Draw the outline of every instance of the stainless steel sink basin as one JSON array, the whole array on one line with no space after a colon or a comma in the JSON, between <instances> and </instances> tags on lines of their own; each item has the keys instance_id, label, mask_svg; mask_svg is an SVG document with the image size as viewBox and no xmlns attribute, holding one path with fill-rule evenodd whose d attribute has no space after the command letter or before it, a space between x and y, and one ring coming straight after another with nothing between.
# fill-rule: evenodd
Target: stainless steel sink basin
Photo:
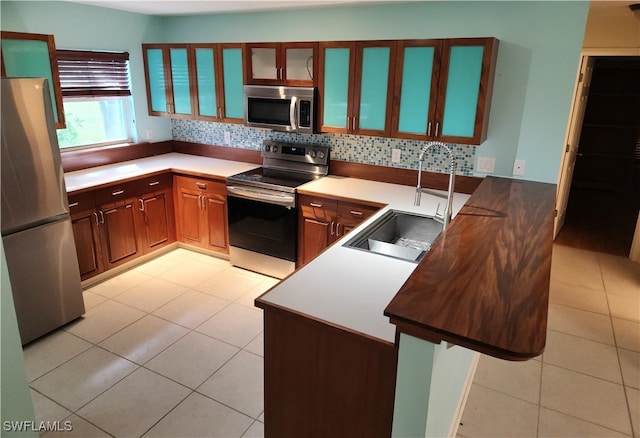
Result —
<instances>
[{"instance_id":1,"label":"stainless steel sink basin","mask_svg":"<svg viewBox=\"0 0 640 438\"><path fill-rule=\"evenodd\" d=\"M394 210L390 210L343 245L345 246L393 257L418 262L429 250L432 243L442 231L444 225L430 216L425 216Z\"/></svg>"}]
</instances>

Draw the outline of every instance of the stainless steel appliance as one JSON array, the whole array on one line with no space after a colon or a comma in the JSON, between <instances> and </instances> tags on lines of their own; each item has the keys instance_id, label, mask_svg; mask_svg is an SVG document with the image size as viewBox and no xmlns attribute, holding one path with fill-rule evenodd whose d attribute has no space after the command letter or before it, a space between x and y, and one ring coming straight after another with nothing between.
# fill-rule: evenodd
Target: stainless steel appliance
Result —
<instances>
[{"instance_id":1,"label":"stainless steel appliance","mask_svg":"<svg viewBox=\"0 0 640 438\"><path fill-rule=\"evenodd\" d=\"M315 88L304 87L266 86L244 85L245 109L245 125L255 127L268 128L279 131L303 133L314 133L316 126L316 107L315 100L316 92Z\"/></svg>"},{"instance_id":2,"label":"stainless steel appliance","mask_svg":"<svg viewBox=\"0 0 640 438\"><path fill-rule=\"evenodd\" d=\"M82 315L85 311L78 265L59 149L55 129L47 79L3 79L1 83L1 230L21 340L25 344Z\"/></svg>"},{"instance_id":3,"label":"stainless steel appliance","mask_svg":"<svg viewBox=\"0 0 640 438\"><path fill-rule=\"evenodd\" d=\"M296 188L305 183L328 175L329 147L285 143L265 140L262 147L263 167L232 176L227 178L227 191L230 253L230 261L234 265L278 278L283 278L294 271L297 251L297 228L298 218L296 200Z\"/></svg>"}]
</instances>

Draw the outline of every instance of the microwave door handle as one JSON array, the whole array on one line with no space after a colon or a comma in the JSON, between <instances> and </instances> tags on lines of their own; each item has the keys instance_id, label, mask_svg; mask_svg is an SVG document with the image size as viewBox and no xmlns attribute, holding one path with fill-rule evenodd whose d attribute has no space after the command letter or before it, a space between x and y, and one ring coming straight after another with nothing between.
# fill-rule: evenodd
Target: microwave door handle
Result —
<instances>
[{"instance_id":1,"label":"microwave door handle","mask_svg":"<svg viewBox=\"0 0 640 438\"><path fill-rule=\"evenodd\" d=\"M291 98L290 111L290 122L292 130L295 131L297 128L297 119L296 115L297 109L297 98L298 97L294 96Z\"/></svg>"}]
</instances>

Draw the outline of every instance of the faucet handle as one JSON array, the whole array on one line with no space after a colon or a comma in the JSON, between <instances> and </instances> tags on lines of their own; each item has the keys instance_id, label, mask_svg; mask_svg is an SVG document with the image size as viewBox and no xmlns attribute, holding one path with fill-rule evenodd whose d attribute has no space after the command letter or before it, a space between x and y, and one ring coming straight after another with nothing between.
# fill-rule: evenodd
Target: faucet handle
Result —
<instances>
[{"instance_id":1,"label":"faucet handle","mask_svg":"<svg viewBox=\"0 0 640 438\"><path fill-rule=\"evenodd\" d=\"M438 202L434 216L434 220L444 224L446 210L445 213L439 213L440 209L440 202Z\"/></svg>"}]
</instances>

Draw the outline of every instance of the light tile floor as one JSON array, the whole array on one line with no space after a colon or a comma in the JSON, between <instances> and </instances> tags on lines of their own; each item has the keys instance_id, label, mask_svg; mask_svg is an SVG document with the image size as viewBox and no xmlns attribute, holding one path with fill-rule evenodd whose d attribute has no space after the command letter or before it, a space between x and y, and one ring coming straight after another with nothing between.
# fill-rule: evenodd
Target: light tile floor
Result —
<instances>
[{"instance_id":1,"label":"light tile floor","mask_svg":"<svg viewBox=\"0 0 640 438\"><path fill-rule=\"evenodd\" d=\"M640 437L640 265L624 258L555 245L553 250L549 313L546 350L541 357L525 362L508 362L485 356L481 357L458 432L459 437Z\"/></svg>"},{"instance_id":2,"label":"light tile floor","mask_svg":"<svg viewBox=\"0 0 640 438\"><path fill-rule=\"evenodd\" d=\"M26 347L25 358L37 420L71 420L74 430L58 434L65 437L119 436L128 437L257 437L263 435L262 312L253 306L253 299L278 281L232 267L226 261L179 249L84 291L87 310L85 318ZM462 437L610 437L640 435L640 266L626 259L554 245L547 346L544 356L525 362L509 362L483 356L480 361L458 433Z\"/></svg>"},{"instance_id":3,"label":"light tile floor","mask_svg":"<svg viewBox=\"0 0 640 438\"><path fill-rule=\"evenodd\" d=\"M72 421L73 431L44 434L48 436L81 437L258 437L263 435L263 362L262 311L253 306L253 299L276 284L277 280L233 267L227 261L182 249L178 249L85 290L86 313L84 318L26 347L24 355L37 421Z\"/></svg>"}]
</instances>

